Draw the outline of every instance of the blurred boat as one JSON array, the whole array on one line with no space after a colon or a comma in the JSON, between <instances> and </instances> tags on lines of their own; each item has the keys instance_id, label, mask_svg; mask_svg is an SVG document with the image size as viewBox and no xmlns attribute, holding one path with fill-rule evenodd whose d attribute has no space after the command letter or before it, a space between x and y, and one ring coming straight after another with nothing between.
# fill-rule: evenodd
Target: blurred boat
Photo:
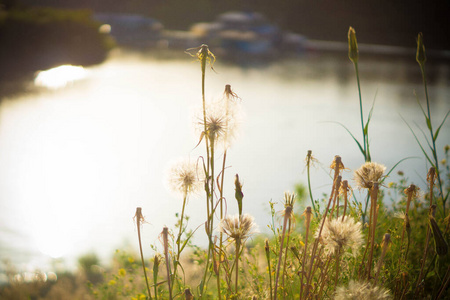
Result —
<instances>
[{"instance_id":1,"label":"blurred boat","mask_svg":"<svg viewBox=\"0 0 450 300\"><path fill-rule=\"evenodd\" d=\"M161 39L164 26L158 21L152 18L134 14L104 13L99 14L95 14L93 18L104 24L99 29L102 33L109 34L113 37L118 45L134 47L155 47Z\"/></svg>"},{"instance_id":2,"label":"blurred boat","mask_svg":"<svg viewBox=\"0 0 450 300\"><path fill-rule=\"evenodd\" d=\"M270 23L262 14L255 12L228 12L218 16L215 22L207 23L198 23L193 25L190 30L196 38L222 54L229 56L240 56L265 57L276 56L282 52L288 52L297 53L305 50L306 38L301 35L282 31L279 27Z\"/></svg>"},{"instance_id":3,"label":"blurred boat","mask_svg":"<svg viewBox=\"0 0 450 300\"><path fill-rule=\"evenodd\" d=\"M95 19L104 24L99 28L102 32L110 34L116 41L119 46L135 47L142 49L156 48L183 49L197 47L202 44L208 44L215 54L233 59L240 58L265 58L276 57L281 53L300 53L306 49L306 38L301 35L282 31L279 27L270 23L262 14L255 12L228 12L218 16L216 21L208 23L196 23L187 31L165 30L163 25L157 20L139 15L117 14L112 13L95 15Z\"/></svg>"}]
</instances>

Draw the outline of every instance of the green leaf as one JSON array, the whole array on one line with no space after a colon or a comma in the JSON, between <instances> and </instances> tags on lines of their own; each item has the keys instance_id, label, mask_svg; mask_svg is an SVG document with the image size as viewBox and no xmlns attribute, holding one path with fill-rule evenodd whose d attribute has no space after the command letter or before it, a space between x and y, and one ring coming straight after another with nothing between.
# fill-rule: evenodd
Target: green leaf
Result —
<instances>
[{"instance_id":1,"label":"green leaf","mask_svg":"<svg viewBox=\"0 0 450 300\"><path fill-rule=\"evenodd\" d=\"M436 141L440 130L447 118L450 113L450 109L445 116L439 127L437 129L434 135L433 140Z\"/></svg>"},{"instance_id":2,"label":"green leaf","mask_svg":"<svg viewBox=\"0 0 450 300\"><path fill-rule=\"evenodd\" d=\"M429 118L427 117L426 116L426 121L428 129L431 131L432 129L431 122Z\"/></svg>"},{"instance_id":3,"label":"green leaf","mask_svg":"<svg viewBox=\"0 0 450 300\"><path fill-rule=\"evenodd\" d=\"M424 138L428 145L428 146L433 153L434 149L431 145L424 131L416 124L415 124L417 127L421 132Z\"/></svg>"},{"instance_id":4,"label":"green leaf","mask_svg":"<svg viewBox=\"0 0 450 300\"><path fill-rule=\"evenodd\" d=\"M404 161L410 159L417 158L419 157L407 157L405 158L404 158L397 162L389 171L381 181L380 183L382 183L391 173L400 163Z\"/></svg>"},{"instance_id":5,"label":"green leaf","mask_svg":"<svg viewBox=\"0 0 450 300\"><path fill-rule=\"evenodd\" d=\"M422 151L424 155L431 165L434 166L433 162L431 160L425 151L421 144L416 135L410 126L402 116L400 114L400 116L405 123L408 127L413 135L415 139Z\"/></svg>"},{"instance_id":6,"label":"green leaf","mask_svg":"<svg viewBox=\"0 0 450 300\"><path fill-rule=\"evenodd\" d=\"M329 122L331 123L335 123L343 127L350 135L356 143L364 157L366 160L366 155L363 149L363 148L359 142L350 131L348 128L341 123L332 121Z\"/></svg>"}]
</instances>

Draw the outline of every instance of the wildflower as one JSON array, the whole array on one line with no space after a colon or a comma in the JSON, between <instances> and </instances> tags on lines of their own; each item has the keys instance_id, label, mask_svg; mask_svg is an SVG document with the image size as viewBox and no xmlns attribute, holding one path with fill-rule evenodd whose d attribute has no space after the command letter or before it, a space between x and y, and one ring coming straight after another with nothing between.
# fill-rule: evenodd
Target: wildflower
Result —
<instances>
[{"instance_id":1,"label":"wildflower","mask_svg":"<svg viewBox=\"0 0 450 300\"><path fill-rule=\"evenodd\" d=\"M349 58L353 63L357 63L358 62L359 54L357 42L356 35L354 28L350 27L348 33L348 38L349 50L348 54Z\"/></svg>"},{"instance_id":2,"label":"wildflower","mask_svg":"<svg viewBox=\"0 0 450 300\"><path fill-rule=\"evenodd\" d=\"M119 271L119 275L123 277L124 276L126 275L126 270L124 268L120 268Z\"/></svg>"},{"instance_id":3,"label":"wildflower","mask_svg":"<svg viewBox=\"0 0 450 300\"><path fill-rule=\"evenodd\" d=\"M111 286L116 285L116 281L114 280L110 280L108 284L109 285Z\"/></svg>"},{"instance_id":4,"label":"wildflower","mask_svg":"<svg viewBox=\"0 0 450 300\"><path fill-rule=\"evenodd\" d=\"M363 242L363 237L361 231L361 224L358 222L356 222L351 218L348 217L343 220L340 218L330 220L326 220L322 231L321 236L322 241L325 245L324 251L328 255L338 253L342 250L346 250L349 247L352 251L353 255L356 255L359 249ZM316 232L316 237L318 236L318 232Z\"/></svg>"},{"instance_id":5,"label":"wildflower","mask_svg":"<svg viewBox=\"0 0 450 300\"><path fill-rule=\"evenodd\" d=\"M367 282L358 282L352 280L347 287L342 286L337 288L335 295L335 300L349 300L353 299L358 300L375 300L392 299L389 290L385 289L385 288L373 285Z\"/></svg>"},{"instance_id":6,"label":"wildflower","mask_svg":"<svg viewBox=\"0 0 450 300\"><path fill-rule=\"evenodd\" d=\"M369 189L372 188L374 182L378 182L382 178L386 168L384 165L373 162L367 162L362 165L359 169L354 172L355 180L359 188L365 188Z\"/></svg>"},{"instance_id":7,"label":"wildflower","mask_svg":"<svg viewBox=\"0 0 450 300\"><path fill-rule=\"evenodd\" d=\"M254 222L254 218L250 215L246 214L242 214L244 215L238 216L240 215L228 216L220 221L219 230L227 235L232 240L238 240L240 241L245 240L251 236L252 234L257 232L257 226Z\"/></svg>"},{"instance_id":8,"label":"wildflower","mask_svg":"<svg viewBox=\"0 0 450 300\"><path fill-rule=\"evenodd\" d=\"M167 185L171 191L177 194L182 194L183 196L187 196L187 194L194 193L198 192L202 187L202 181L200 176L203 172L199 172L196 164L187 160L179 160L170 166L166 175L167 179Z\"/></svg>"}]
</instances>

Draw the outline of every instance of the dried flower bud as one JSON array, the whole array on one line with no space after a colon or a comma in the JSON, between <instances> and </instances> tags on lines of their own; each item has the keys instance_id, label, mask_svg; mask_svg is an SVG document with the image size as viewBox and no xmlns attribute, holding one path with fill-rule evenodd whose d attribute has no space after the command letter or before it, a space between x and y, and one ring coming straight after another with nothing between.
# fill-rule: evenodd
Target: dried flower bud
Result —
<instances>
[{"instance_id":1,"label":"dried flower bud","mask_svg":"<svg viewBox=\"0 0 450 300\"><path fill-rule=\"evenodd\" d=\"M193 300L194 298L194 297L191 292L189 288L187 288L187 290L186 288L184 292L185 298L187 300Z\"/></svg>"},{"instance_id":2,"label":"dried flower bud","mask_svg":"<svg viewBox=\"0 0 450 300\"><path fill-rule=\"evenodd\" d=\"M434 184L436 176L436 171L434 167L431 167L428 172L427 175L427 180L430 185L433 184Z\"/></svg>"},{"instance_id":3,"label":"dried flower bud","mask_svg":"<svg viewBox=\"0 0 450 300\"><path fill-rule=\"evenodd\" d=\"M359 54L356 36L355 30L351 27L350 26L348 33L348 38L349 50L348 54L349 58L353 63L357 63L358 62Z\"/></svg>"}]
</instances>

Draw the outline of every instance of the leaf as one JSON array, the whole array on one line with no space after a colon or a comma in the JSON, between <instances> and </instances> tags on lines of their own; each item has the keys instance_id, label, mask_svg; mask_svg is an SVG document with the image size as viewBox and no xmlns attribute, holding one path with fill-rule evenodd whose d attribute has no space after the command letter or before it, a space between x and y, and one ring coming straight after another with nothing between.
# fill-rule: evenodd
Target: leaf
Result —
<instances>
[{"instance_id":1,"label":"leaf","mask_svg":"<svg viewBox=\"0 0 450 300\"><path fill-rule=\"evenodd\" d=\"M350 135L357 144L359 148L361 153L363 154L364 158L366 158L366 155L360 143L359 142L350 131L350 130L341 123L332 121L329 122L331 123L335 123L343 127Z\"/></svg>"},{"instance_id":2,"label":"leaf","mask_svg":"<svg viewBox=\"0 0 450 300\"><path fill-rule=\"evenodd\" d=\"M416 126L421 132L424 137L424 138L426 141L431 151L433 152L434 150L429 141L427 138L427 137L424 131L416 124L415 124Z\"/></svg>"},{"instance_id":3,"label":"leaf","mask_svg":"<svg viewBox=\"0 0 450 300\"><path fill-rule=\"evenodd\" d=\"M198 147L203 139L205 135L205 133L206 132L202 131L198 144L194 147L194 149Z\"/></svg>"},{"instance_id":4,"label":"leaf","mask_svg":"<svg viewBox=\"0 0 450 300\"><path fill-rule=\"evenodd\" d=\"M430 119L427 117L426 116L426 121L428 129L431 131L432 131L432 128Z\"/></svg>"},{"instance_id":5,"label":"leaf","mask_svg":"<svg viewBox=\"0 0 450 300\"><path fill-rule=\"evenodd\" d=\"M378 92L378 88L377 91L376 91L372 105L368 115L368 119L364 128L364 133L368 138L368 130L369 124L371 120L373 113L375 102L376 97Z\"/></svg>"},{"instance_id":6,"label":"leaf","mask_svg":"<svg viewBox=\"0 0 450 300\"><path fill-rule=\"evenodd\" d=\"M439 127L437 129L434 135L433 140L436 141L440 130L447 118L450 113L450 109L445 116Z\"/></svg>"},{"instance_id":7,"label":"leaf","mask_svg":"<svg viewBox=\"0 0 450 300\"><path fill-rule=\"evenodd\" d=\"M419 158L417 157L407 157L405 158L404 158L397 162L389 171L384 177L381 181L381 183L385 180L396 167L402 162L408 159Z\"/></svg>"},{"instance_id":8,"label":"leaf","mask_svg":"<svg viewBox=\"0 0 450 300\"><path fill-rule=\"evenodd\" d=\"M415 139L422 151L424 155L431 165L434 166L433 162L431 160L425 151L421 144L416 135L410 126L402 116L400 114L400 116L405 123L408 127L413 135Z\"/></svg>"}]
</instances>

